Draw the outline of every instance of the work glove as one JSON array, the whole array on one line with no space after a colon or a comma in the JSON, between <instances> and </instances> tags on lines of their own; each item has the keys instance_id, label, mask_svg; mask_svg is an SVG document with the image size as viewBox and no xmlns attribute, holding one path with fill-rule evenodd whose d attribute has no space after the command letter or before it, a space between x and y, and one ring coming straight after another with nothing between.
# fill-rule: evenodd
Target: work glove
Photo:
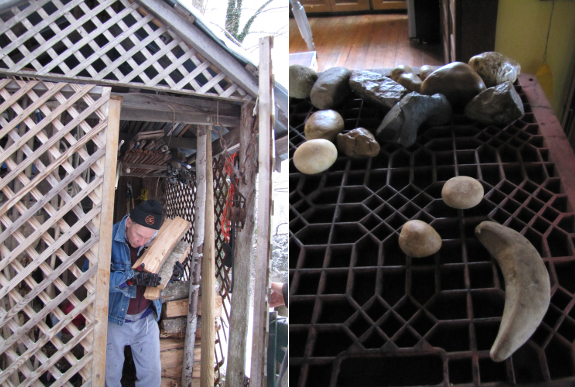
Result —
<instances>
[{"instance_id":1,"label":"work glove","mask_svg":"<svg viewBox=\"0 0 575 387\"><path fill-rule=\"evenodd\" d=\"M173 269L173 273L171 277L171 281L178 280L181 278L184 272L184 266L181 262L177 261L175 262Z\"/></svg>"},{"instance_id":2,"label":"work glove","mask_svg":"<svg viewBox=\"0 0 575 387\"><path fill-rule=\"evenodd\" d=\"M128 281L128 285L141 285L151 287L157 287L161 281L161 277L154 273L149 273L141 271L134 271L134 277Z\"/></svg>"}]
</instances>

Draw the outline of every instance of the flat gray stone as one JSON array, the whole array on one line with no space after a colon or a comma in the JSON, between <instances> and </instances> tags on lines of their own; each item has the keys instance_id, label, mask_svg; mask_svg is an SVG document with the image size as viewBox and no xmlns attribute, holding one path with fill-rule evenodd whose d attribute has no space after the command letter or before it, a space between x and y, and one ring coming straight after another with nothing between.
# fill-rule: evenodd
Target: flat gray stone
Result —
<instances>
[{"instance_id":1,"label":"flat gray stone","mask_svg":"<svg viewBox=\"0 0 575 387\"><path fill-rule=\"evenodd\" d=\"M350 157L358 158L371 157L376 157L380 150L380 147L373 134L365 128L360 127L352 130L344 134L337 134L337 145L338 151Z\"/></svg>"},{"instance_id":2,"label":"flat gray stone","mask_svg":"<svg viewBox=\"0 0 575 387\"><path fill-rule=\"evenodd\" d=\"M409 91L404 87L390 78L378 73L367 71L353 71L350 78L349 83L352 90L363 99L371 101L384 107L390 109L402 99Z\"/></svg>"},{"instance_id":3,"label":"flat gray stone","mask_svg":"<svg viewBox=\"0 0 575 387\"><path fill-rule=\"evenodd\" d=\"M518 62L503 55L497 52L484 52L469 59L469 66L473 68L482 78L487 88L509 81L514 83L521 71L521 66Z\"/></svg>"},{"instance_id":4,"label":"flat gray stone","mask_svg":"<svg viewBox=\"0 0 575 387\"><path fill-rule=\"evenodd\" d=\"M508 124L524 115L524 107L521 98L510 81L508 81L498 85L487 89L472 99L467 105L465 109L465 116L471 119L486 124Z\"/></svg>"},{"instance_id":5,"label":"flat gray stone","mask_svg":"<svg viewBox=\"0 0 575 387\"><path fill-rule=\"evenodd\" d=\"M320 74L319 75L311 90L310 95L311 103L320 110L329 109L336 107L346 98L350 91L349 82L351 71L342 67L335 67L327 70Z\"/></svg>"},{"instance_id":6,"label":"flat gray stone","mask_svg":"<svg viewBox=\"0 0 575 387\"><path fill-rule=\"evenodd\" d=\"M441 125L447 123L451 118L452 110L449 102L443 94L435 94L431 96L418 94L420 93L412 92L407 95L389 111L375 133L376 138L380 141L397 143L407 147L411 146L415 142L419 128L425 121L431 125Z\"/></svg>"},{"instance_id":7,"label":"flat gray stone","mask_svg":"<svg viewBox=\"0 0 575 387\"><path fill-rule=\"evenodd\" d=\"M313 69L300 65L290 65L289 68L289 97L301 99L309 98L311 90L318 77L317 73Z\"/></svg>"}]
</instances>

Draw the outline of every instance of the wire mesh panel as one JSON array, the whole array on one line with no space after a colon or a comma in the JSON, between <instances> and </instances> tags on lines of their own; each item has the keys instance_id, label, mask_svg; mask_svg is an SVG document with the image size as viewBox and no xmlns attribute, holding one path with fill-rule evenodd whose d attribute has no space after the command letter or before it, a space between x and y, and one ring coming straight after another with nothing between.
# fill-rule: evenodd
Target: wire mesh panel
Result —
<instances>
[{"instance_id":1,"label":"wire mesh panel","mask_svg":"<svg viewBox=\"0 0 575 387\"><path fill-rule=\"evenodd\" d=\"M220 225L229 189L229 182L224 171L224 155L213 158L214 182L214 201L215 235L216 247L215 251L216 277L219 286L219 294L222 298L224 311L220 319L222 329L217 330L217 345L215 349L215 357L217 370L215 380L216 385L223 384L222 366L227 355L226 349L229 336L229 323L231 299L229 288L231 281L231 273L229 268L225 267L223 263L225 254L223 249L224 237L221 232ZM179 184L171 184L166 180L164 185L166 201L167 216L171 218L179 216L193 223L196 186L190 181L190 185ZM184 236L185 241L193 242L193 226ZM189 279L190 267L188 263L185 270Z\"/></svg>"},{"instance_id":2,"label":"wire mesh panel","mask_svg":"<svg viewBox=\"0 0 575 387\"><path fill-rule=\"evenodd\" d=\"M379 156L368 159L339 158L326 172L316 175L302 175L290 161L290 379L297 386L339 386L490 385L502 383L540 385L564 385L575 382L574 344L575 336L575 250L575 214L563 187L562 177L557 175L548 146L521 86L516 87L524 103L525 115L507 126L482 125L456 115L450 124L442 127L422 127L414 145L408 148L384 143ZM505 298L504 280L499 267L475 236L475 227L484 220L493 220L523 234L539 252L549 273L552 287L551 305L536 332L516 353L504 362L496 363L489 358L489 351L499 329ZM442 238L442 246L438 253L426 258L411 258L402 253L398 244L399 233L404 222L419 219L432 225ZM440 198L444 182L455 176L470 176L480 180L486 195L477 207L465 210L450 209ZM383 118L384 112L351 95L338 110L345 120L345 131L360 127L375 130ZM306 100L290 105L290 158L304 139L304 122L315 110Z\"/></svg>"},{"instance_id":3,"label":"wire mesh panel","mask_svg":"<svg viewBox=\"0 0 575 387\"><path fill-rule=\"evenodd\" d=\"M91 377L93 332L97 323L93 314L98 257L96 248L99 240L99 217L102 207L103 160L105 152L105 134L108 123L107 114L110 89L87 85L83 86L42 82L28 82L3 79L0 84L0 160L2 164L0 186L0 286L0 385L41 385L58 380L59 385L89 381ZM87 258L91 267L84 273L79 269Z\"/></svg>"},{"instance_id":4,"label":"wire mesh panel","mask_svg":"<svg viewBox=\"0 0 575 387\"><path fill-rule=\"evenodd\" d=\"M0 24L0 68L10 75L48 76L54 79L73 80L104 84L159 89L239 99L246 97L246 92L175 34L136 3L125 0L31 0L3 12Z\"/></svg>"}]
</instances>

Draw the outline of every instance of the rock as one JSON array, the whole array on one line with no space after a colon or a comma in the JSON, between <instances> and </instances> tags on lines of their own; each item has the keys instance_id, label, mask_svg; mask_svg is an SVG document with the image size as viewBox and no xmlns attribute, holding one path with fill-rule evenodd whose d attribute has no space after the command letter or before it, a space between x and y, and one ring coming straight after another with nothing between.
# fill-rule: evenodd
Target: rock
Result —
<instances>
[{"instance_id":1,"label":"rock","mask_svg":"<svg viewBox=\"0 0 575 387\"><path fill-rule=\"evenodd\" d=\"M406 89L420 93L420 90L422 82L421 80L416 74L412 73L402 73L397 80L397 82L406 88Z\"/></svg>"},{"instance_id":2,"label":"rock","mask_svg":"<svg viewBox=\"0 0 575 387\"><path fill-rule=\"evenodd\" d=\"M419 77L423 82L427 77L427 76L440 67L438 66L424 65L420 67L419 73Z\"/></svg>"},{"instance_id":3,"label":"rock","mask_svg":"<svg viewBox=\"0 0 575 387\"><path fill-rule=\"evenodd\" d=\"M416 258L425 257L436 253L441 248L442 242L441 237L433 227L423 221L417 220L411 220L404 224L401 230L398 243L401 249L406 255Z\"/></svg>"},{"instance_id":4,"label":"rock","mask_svg":"<svg viewBox=\"0 0 575 387\"><path fill-rule=\"evenodd\" d=\"M398 82L399 77L403 74L413 74L414 72L412 68L410 66L401 64L391 70L390 73L389 78L390 78L395 81Z\"/></svg>"},{"instance_id":5,"label":"rock","mask_svg":"<svg viewBox=\"0 0 575 387\"><path fill-rule=\"evenodd\" d=\"M351 71L342 67L336 67L327 70L319 75L317 80L313 86L310 94L311 102L317 109L330 109L339 105L346 97L350 91L349 82Z\"/></svg>"},{"instance_id":6,"label":"rock","mask_svg":"<svg viewBox=\"0 0 575 387\"><path fill-rule=\"evenodd\" d=\"M484 189L480 182L473 178L468 176L460 176L449 179L443 186L441 194L444 203L450 207L458 209L466 209L474 207L481 202L484 195Z\"/></svg>"},{"instance_id":7,"label":"rock","mask_svg":"<svg viewBox=\"0 0 575 387\"><path fill-rule=\"evenodd\" d=\"M341 115L337 112L333 110L320 110L312 114L305 123L304 131L306 140L321 138L334 142L338 134L344 130L344 121Z\"/></svg>"},{"instance_id":8,"label":"rock","mask_svg":"<svg viewBox=\"0 0 575 387\"><path fill-rule=\"evenodd\" d=\"M366 129L361 127L352 130L347 133L337 135L337 147L339 151L350 157L362 158L363 157L374 157L380 152L380 147L373 134Z\"/></svg>"},{"instance_id":9,"label":"rock","mask_svg":"<svg viewBox=\"0 0 575 387\"><path fill-rule=\"evenodd\" d=\"M462 112L464 108L470 100L486 88L484 83L480 76L467 64L460 62L453 62L438 69L428 75L421 85L421 94L432 95L438 93L443 94L451 104L454 112Z\"/></svg>"},{"instance_id":10,"label":"rock","mask_svg":"<svg viewBox=\"0 0 575 387\"><path fill-rule=\"evenodd\" d=\"M324 139L313 139L305 142L298 147L294 153L293 160L294 166L301 172L305 174L315 174L320 173L328 169L336 161L338 154L336 147L332 142Z\"/></svg>"},{"instance_id":11,"label":"rock","mask_svg":"<svg viewBox=\"0 0 575 387\"><path fill-rule=\"evenodd\" d=\"M521 66L518 62L503 55L497 52L484 52L469 59L469 66L475 70L481 77L488 88L508 81L514 83L521 71Z\"/></svg>"},{"instance_id":12,"label":"rock","mask_svg":"<svg viewBox=\"0 0 575 387\"><path fill-rule=\"evenodd\" d=\"M508 124L524 115L524 107L521 98L510 81L508 81L494 87L490 87L472 99L465 108L465 115L469 118L487 124Z\"/></svg>"},{"instance_id":13,"label":"rock","mask_svg":"<svg viewBox=\"0 0 575 387\"><path fill-rule=\"evenodd\" d=\"M289 68L289 97L301 99L309 98L311 90L318 77L317 73L313 69L300 65L290 65Z\"/></svg>"},{"instance_id":14,"label":"rock","mask_svg":"<svg viewBox=\"0 0 575 387\"><path fill-rule=\"evenodd\" d=\"M431 125L440 125L448 122L451 118L451 106L444 95L438 94L431 96L423 95L413 92L408 94L396 105L389 111L376 131L375 135L379 141L398 143L406 147L410 146L414 143L417 136L417 132L421 124L427 122Z\"/></svg>"},{"instance_id":15,"label":"rock","mask_svg":"<svg viewBox=\"0 0 575 387\"><path fill-rule=\"evenodd\" d=\"M390 109L404 97L409 92L406 88L389 78L383 75L369 71L353 71L349 82L352 90L363 99L371 101L388 109Z\"/></svg>"}]
</instances>

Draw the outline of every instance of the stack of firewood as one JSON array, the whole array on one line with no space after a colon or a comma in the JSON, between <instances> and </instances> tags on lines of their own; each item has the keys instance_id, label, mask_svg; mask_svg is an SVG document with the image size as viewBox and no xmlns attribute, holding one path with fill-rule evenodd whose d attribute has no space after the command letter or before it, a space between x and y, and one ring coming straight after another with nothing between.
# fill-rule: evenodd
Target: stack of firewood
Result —
<instances>
[{"instance_id":1,"label":"stack of firewood","mask_svg":"<svg viewBox=\"0 0 575 387\"><path fill-rule=\"evenodd\" d=\"M163 305L160 325L161 329L160 334L160 355L162 374L162 387L175 387L181 384L182 367L184 355L184 339L186 331L186 325L189 300L189 281L170 283L161 293ZM200 386L201 340L201 296L198 302L198 320L197 324L196 339L194 347L194 358L192 387ZM215 302L216 308L214 312L215 317L221 317L222 309L222 298L216 295ZM217 331L220 327L219 325L214 327Z\"/></svg>"}]
</instances>

